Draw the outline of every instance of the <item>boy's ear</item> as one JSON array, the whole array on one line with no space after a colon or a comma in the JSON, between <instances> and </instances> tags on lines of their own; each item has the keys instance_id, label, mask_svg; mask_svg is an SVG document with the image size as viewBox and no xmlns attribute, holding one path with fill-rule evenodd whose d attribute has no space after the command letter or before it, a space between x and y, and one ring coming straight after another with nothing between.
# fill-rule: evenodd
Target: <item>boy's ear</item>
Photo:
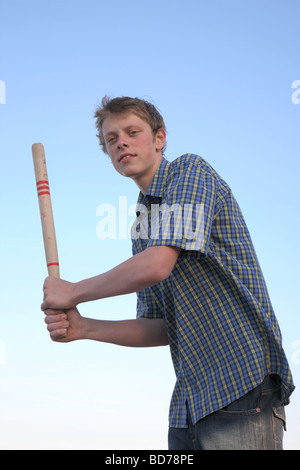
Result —
<instances>
[{"instance_id":1,"label":"boy's ear","mask_svg":"<svg viewBox=\"0 0 300 470\"><path fill-rule=\"evenodd\" d=\"M166 140L166 133L164 129L162 128L160 128L157 132L155 138L156 149L158 150L162 150L165 144Z\"/></svg>"}]
</instances>

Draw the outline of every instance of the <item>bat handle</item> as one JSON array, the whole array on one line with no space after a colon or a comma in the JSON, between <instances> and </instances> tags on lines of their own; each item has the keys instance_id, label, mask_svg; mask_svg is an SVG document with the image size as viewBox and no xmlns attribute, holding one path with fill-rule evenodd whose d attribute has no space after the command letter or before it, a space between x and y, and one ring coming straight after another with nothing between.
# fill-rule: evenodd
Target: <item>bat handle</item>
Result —
<instances>
[{"instance_id":1,"label":"bat handle","mask_svg":"<svg viewBox=\"0 0 300 470\"><path fill-rule=\"evenodd\" d=\"M53 277L60 278L59 263L57 262L58 263L54 262L56 263L48 263L47 265L48 275Z\"/></svg>"},{"instance_id":2,"label":"bat handle","mask_svg":"<svg viewBox=\"0 0 300 470\"><path fill-rule=\"evenodd\" d=\"M45 155L43 144L39 143L32 144L32 150L35 174L38 198L39 202L41 221L43 233L45 254L46 258L48 272L49 276L60 278L56 238L51 201L50 190Z\"/></svg>"},{"instance_id":3,"label":"bat handle","mask_svg":"<svg viewBox=\"0 0 300 470\"><path fill-rule=\"evenodd\" d=\"M45 155L43 144L39 143L32 144L32 151L34 166L37 190L43 234L45 255L47 264L48 275L53 277L60 278L59 266L55 230L51 203L50 192ZM62 339L67 335L63 335L57 339Z\"/></svg>"}]
</instances>

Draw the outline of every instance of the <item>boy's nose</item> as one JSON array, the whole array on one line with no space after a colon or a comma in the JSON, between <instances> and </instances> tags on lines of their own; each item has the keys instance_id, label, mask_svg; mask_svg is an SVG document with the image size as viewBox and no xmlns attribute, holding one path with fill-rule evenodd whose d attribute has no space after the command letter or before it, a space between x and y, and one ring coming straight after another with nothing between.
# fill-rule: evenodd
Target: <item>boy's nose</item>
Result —
<instances>
[{"instance_id":1,"label":"boy's nose","mask_svg":"<svg viewBox=\"0 0 300 470\"><path fill-rule=\"evenodd\" d=\"M122 138L119 138L118 144L118 148L124 148L128 147L128 142L127 144L126 139Z\"/></svg>"}]
</instances>

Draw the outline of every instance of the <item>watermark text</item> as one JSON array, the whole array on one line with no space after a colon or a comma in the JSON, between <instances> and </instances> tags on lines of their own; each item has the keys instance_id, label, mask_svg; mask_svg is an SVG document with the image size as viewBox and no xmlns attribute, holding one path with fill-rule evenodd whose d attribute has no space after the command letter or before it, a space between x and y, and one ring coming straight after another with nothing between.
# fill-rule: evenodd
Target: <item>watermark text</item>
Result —
<instances>
[{"instance_id":1,"label":"watermark text","mask_svg":"<svg viewBox=\"0 0 300 470\"><path fill-rule=\"evenodd\" d=\"M294 342L293 340L292 346L291 346L294 351L292 355L292 363L296 365L299 364L300 364L300 340L295 340Z\"/></svg>"},{"instance_id":2,"label":"watermark text","mask_svg":"<svg viewBox=\"0 0 300 470\"><path fill-rule=\"evenodd\" d=\"M151 204L149 207L143 204L134 204L128 207L127 200L127 196L119 196L118 207L116 207L112 204L102 204L97 207L96 215L101 218L97 225L96 230L97 237L102 240L107 239L125 239L130 238L133 240L141 239L146 240L152 239L173 240L184 240L186 249L195 250L201 250L204 240L204 204L186 204L182 205L175 203L171 205L165 203L161 204ZM128 224L128 217L133 217L132 223Z\"/></svg>"},{"instance_id":3,"label":"watermark text","mask_svg":"<svg viewBox=\"0 0 300 470\"><path fill-rule=\"evenodd\" d=\"M300 102L300 80L294 80L291 87L296 90L292 93L291 98L293 104L299 104Z\"/></svg>"},{"instance_id":4,"label":"watermark text","mask_svg":"<svg viewBox=\"0 0 300 470\"><path fill-rule=\"evenodd\" d=\"M0 104L6 104L6 83L4 81L0 80Z\"/></svg>"}]
</instances>

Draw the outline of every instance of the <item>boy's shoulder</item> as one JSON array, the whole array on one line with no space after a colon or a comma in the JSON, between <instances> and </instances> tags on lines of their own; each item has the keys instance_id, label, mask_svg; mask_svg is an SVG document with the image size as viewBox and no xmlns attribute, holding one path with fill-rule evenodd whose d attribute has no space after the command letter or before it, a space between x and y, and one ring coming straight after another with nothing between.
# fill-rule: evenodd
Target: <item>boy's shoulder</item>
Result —
<instances>
[{"instance_id":1,"label":"boy's shoulder","mask_svg":"<svg viewBox=\"0 0 300 470\"><path fill-rule=\"evenodd\" d=\"M178 189L179 185L182 185L182 191L187 182L191 185L190 190L196 192L203 191L205 187L208 191L215 191L217 200L216 205L221 204L231 192L231 188L206 160L204 160L201 156L194 154L185 154L170 162L170 164L167 181L168 181L167 186L172 189L173 187Z\"/></svg>"},{"instance_id":2,"label":"boy's shoulder","mask_svg":"<svg viewBox=\"0 0 300 470\"><path fill-rule=\"evenodd\" d=\"M203 158L196 154L188 153L181 156L170 162L170 169L173 175L182 173L186 171L193 171L193 169L200 173L204 173L214 179L218 185L225 186L229 188L227 184L212 166Z\"/></svg>"},{"instance_id":3,"label":"boy's shoulder","mask_svg":"<svg viewBox=\"0 0 300 470\"><path fill-rule=\"evenodd\" d=\"M200 156L195 154L189 153L188 153L178 157L174 160L170 162L171 164L171 168L174 170L178 169L182 167L186 167L196 165L200 165L204 162L205 162L203 158Z\"/></svg>"}]
</instances>

